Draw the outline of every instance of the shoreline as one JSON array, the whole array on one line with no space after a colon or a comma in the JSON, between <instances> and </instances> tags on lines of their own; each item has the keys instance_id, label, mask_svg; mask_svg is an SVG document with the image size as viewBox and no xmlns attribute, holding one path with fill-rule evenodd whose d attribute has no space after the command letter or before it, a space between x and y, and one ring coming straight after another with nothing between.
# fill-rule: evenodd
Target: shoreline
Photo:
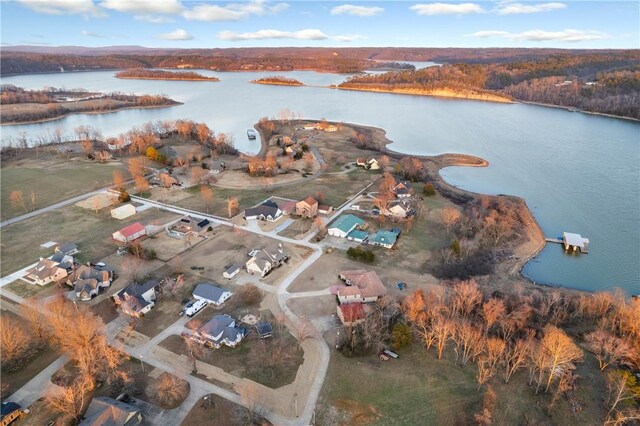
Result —
<instances>
[{"instance_id":1,"label":"shoreline","mask_svg":"<svg viewBox=\"0 0 640 426\"><path fill-rule=\"evenodd\" d=\"M249 82L252 84L272 85L283 86L301 87L306 85L300 82L299 83L295 83L275 82L267 82L255 80L253 80Z\"/></svg>"},{"instance_id":2,"label":"shoreline","mask_svg":"<svg viewBox=\"0 0 640 426\"><path fill-rule=\"evenodd\" d=\"M34 124L49 122L59 120L67 117L71 115L80 115L85 114L89 115L108 114L130 109L145 109L164 108L182 105L184 103L175 101L175 103L166 105L140 106L130 106L120 107L112 110L100 111L71 111L59 116L52 117L35 120L16 122L4 122L0 123L0 126L16 126Z\"/></svg>"},{"instance_id":3,"label":"shoreline","mask_svg":"<svg viewBox=\"0 0 640 426\"><path fill-rule=\"evenodd\" d=\"M150 80L173 81L186 81L197 82L201 81L218 82L221 80L215 77L213 78L170 78L148 77L123 77L115 75L113 76L119 79L142 80Z\"/></svg>"},{"instance_id":4,"label":"shoreline","mask_svg":"<svg viewBox=\"0 0 640 426\"><path fill-rule=\"evenodd\" d=\"M345 90L369 92L382 93L397 94L419 96L425 96L451 99L474 100L488 102L510 104L515 102L508 98L497 95L493 95L489 94L485 95L481 94L473 95L467 95L446 89L439 89L429 92L421 91L417 89L386 89L366 88L340 87L336 85L331 87L340 90Z\"/></svg>"},{"instance_id":5,"label":"shoreline","mask_svg":"<svg viewBox=\"0 0 640 426\"><path fill-rule=\"evenodd\" d=\"M636 122L640 122L640 119L631 117L620 116L611 114L596 112L588 111L579 109L572 107L538 102L528 101L515 100L515 103L520 103L530 105L552 108L560 109L572 112L582 113L597 116L626 120Z\"/></svg>"}]
</instances>

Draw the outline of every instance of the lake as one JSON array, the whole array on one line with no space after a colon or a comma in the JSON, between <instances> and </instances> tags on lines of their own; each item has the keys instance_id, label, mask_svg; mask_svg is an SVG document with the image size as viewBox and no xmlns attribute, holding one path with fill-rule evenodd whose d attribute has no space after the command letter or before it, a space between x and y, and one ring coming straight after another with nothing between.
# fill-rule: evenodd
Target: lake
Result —
<instances>
[{"instance_id":1,"label":"lake","mask_svg":"<svg viewBox=\"0 0 640 426\"><path fill-rule=\"evenodd\" d=\"M550 244L524 268L523 274L536 282L588 290L623 288L629 294L640 294L640 123L629 121L525 104L503 104L403 95L346 91L317 87L292 87L249 84L250 80L277 73L239 72L220 73L201 71L220 78L221 82L196 82L121 80L113 77L114 72L96 72L15 76L3 78L1 82L36 90L47 86L131 93L162 93L185 104L171 108L131 110L99 115L73 115L53 122L1 127L3 141L24 131L30 136L45 134L59 126L69 138L76 126L87 125L101 129L105 136L113 136L149 121L183 118L205 122L216 131L233 135L236 147L244 152L257 152L260 142L247 140L246 131L263 116L277 117L280 110L287 108L306 118L357 123L384 128L393 142L390 149L409 154L466 153L483 157L491 163L488 168L447 168L441 172L447 181L459 187L482 193L519 195L524 198L548 237L556 237L564 231L579 233L591 240L589 255L566 255L559 244ZM342 82L348 76L313 72L296 71L285 74L312 86L325 86Z\"/></svg>"}]
</instances>

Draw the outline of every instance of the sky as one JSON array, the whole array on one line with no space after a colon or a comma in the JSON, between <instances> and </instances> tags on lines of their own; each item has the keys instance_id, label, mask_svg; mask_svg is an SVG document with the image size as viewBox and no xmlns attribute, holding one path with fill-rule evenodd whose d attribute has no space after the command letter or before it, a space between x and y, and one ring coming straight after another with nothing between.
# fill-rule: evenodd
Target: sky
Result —
<instances>
[{"instance_id":1,"label":"sky","mask_svg":"<svg viewBox=\"0 0 640 426\"><path fill-rule=\"evenodd\" d=\"M427 2L417 1L272 1L262 0L229 2L172 0L0 0L1 45L76 46L92 47L120 45L180 48L274 47L289 46L334 47L504 47L603 48L640 49L640 1L543 1L505 0L477 2L472 0Z\"/></svg>"}]
</instances>

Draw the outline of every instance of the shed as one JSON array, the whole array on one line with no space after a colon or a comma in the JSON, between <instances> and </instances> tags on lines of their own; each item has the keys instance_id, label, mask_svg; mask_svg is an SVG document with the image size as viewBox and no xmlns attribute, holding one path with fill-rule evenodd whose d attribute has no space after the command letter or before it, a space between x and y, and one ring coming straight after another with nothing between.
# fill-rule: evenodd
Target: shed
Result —
<instances>
[{"instance_id":1,"label":"shed","mask_svg":"<svg viewBox=\"0 0 640 426\"><path fill-rule=\"evenodd\" d=\"M272 326L269 322L265 321L261 321L255 325L259 338L267 338L272 336L273 330Z\"/></svg>"},{"instance_id":2,"label":"shed","mask_svg":"<svg viewBox=\"0 0 640 426\"><path fill-rule=\"evenodd\" d=\"M137 212L136 211L135 207L131 204L125 204L123 205L118 207L111 210L111 215L113 218L121 220L129 217L135 214Z\"/></svg>"},{"instance_id":3,"label":"shed","mask_svg":"<svg viewBox=\"0 0 640 426\"><path fill-rule=\"evenodd\" d=\"M147 234L144 226L138 222L136 222L112 234L113 239L121 242L128 243Z\"/></svg>"},{"instance_id":4,"label":"shed","mask_svg":"<svg viewBox=\"0 0 640 426\"><path fill-rule=\"evenodd\" d=\"M223 277L229 279L233 278L234 276L238 274L240 270L239 266L235 264L231 264L226 267L223 273Z\"/></svg>"}]
</instances>

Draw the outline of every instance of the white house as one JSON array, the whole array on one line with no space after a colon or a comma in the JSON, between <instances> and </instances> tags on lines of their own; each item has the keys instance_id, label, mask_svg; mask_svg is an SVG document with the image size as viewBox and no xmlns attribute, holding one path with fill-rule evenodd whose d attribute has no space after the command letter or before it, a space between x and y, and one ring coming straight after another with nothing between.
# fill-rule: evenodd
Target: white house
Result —
<instances>
[{"instance_id":1,"label":"white house","mask_svg":"<svg viewBox=\"0 0 640 426\"><path fill-rule=\"evenodd\" d=\"M240 267L239 266L235 264L231 264L226 267L223 273L223 277L229 279L233 278L235 276L239 273L240 269Z\"/></svg>"},{"instance_id":2,"label":"white house","mask_svg":"<svg viewBox=\"0 0 640 426\"><path fill-rule=\"evenodd\" d=\"M281 244L276 245L278 246L270 246L260 251L254 256L253 256L246 262L245 267L250 274L258 274L262 277L266 276L271 270L280 266L288 259L288 255L284 250Z\"/></svg>"},{"instance_id":3,"label":"white house","mask_svg":"<svg viewBox=\"0 0 640 426\"><path fill-rule=\"evenodd\" d=\"M224 345L230 347L234 347L242 341L246 334L246 329L239 327L237 327L233 318L228 315L216 315L216 316L197 330L194 334L194 336L205 341L207 345L211 346L217 349Z\"/></svg>"},{"instance_id":4,"label":"white house","mask_svg":"<svg viewBox=\"0 0 640 426\"><path fill-rule=\"evenodd\" d=\"M112 297L116 304L120 305L123 312L131 316L142 316L151 310L155 304L156 294L160 287L158 281L150 280L143 284L139 284L133 283L113 295Z\"/></svg>"},{"instance_id":5,"label":"white house","mask_svg":"<svg viewBox=\"0 0 640 426\"><path fill-rule=\"evenodd\" d=\"M281 217L283 213L276 203L270 200L268 200L256 207L245 210L244 217L248 220L256 219L270 221L275 221Z\"/></svg>"},{"instance_id":6,"label":"white house","mask_svg":"<svg viewBox=\"0 0 640 426\"><path fill-rule=\"evenodd\" d=\"M129 217L136 214L136 210L134 206L131 204L125 204L123 205L118 207L111 210L111 215L113 218L121 220Z\"/></svg>"},{"instance_id":7,"label":"white house","mask_svg":"<svg viewBox=\"0 0 640 426\"><path fill-rule=\"evenodd\" d=\"M200 283L194 290L192 294L195 299L207 301L206 302L215 306L220 306L227 300L231 297L232 293L227 290L217 286L207 283Z\"/></svg>"},{"instance_id":8,"label":"white house","mask_svg":"<svg viewBox=\"0 0 640 426\"><path fill-rule=\"evenodd\" d=\"M341 238L346 238L348 234L359 226L364 225L365 221L351 214L346 214L341 216L328 227L328 233L329 235Z\"/></svg>"}]
</instances>

